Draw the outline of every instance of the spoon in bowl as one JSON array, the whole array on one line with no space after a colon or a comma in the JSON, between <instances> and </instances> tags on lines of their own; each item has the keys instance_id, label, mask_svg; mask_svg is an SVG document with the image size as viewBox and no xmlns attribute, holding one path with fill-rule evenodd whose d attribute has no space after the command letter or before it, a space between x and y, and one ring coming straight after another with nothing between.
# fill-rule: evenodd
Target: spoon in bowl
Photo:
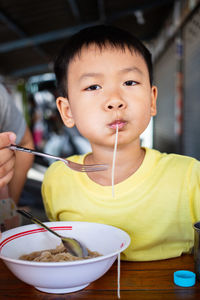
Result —
<instances>
[{"instance_id":1,"label":"spoon in bowl","mask_svg":"<svg viewBox=\"0 0 200 300\"><path fill-rule=\"evenodd\" d=\"M19 209L16 211L33 222L40 225L41 226L47 230L61 239L64 246L69 253L77 257L83 258L87 256L88 256L88 251L86 247L81 243L77 240L73 238L65 237L62 236L48 227L43 223L39 220L34 217L29 213L24 210L19 210Z\"/></svg>"}]
</instances>

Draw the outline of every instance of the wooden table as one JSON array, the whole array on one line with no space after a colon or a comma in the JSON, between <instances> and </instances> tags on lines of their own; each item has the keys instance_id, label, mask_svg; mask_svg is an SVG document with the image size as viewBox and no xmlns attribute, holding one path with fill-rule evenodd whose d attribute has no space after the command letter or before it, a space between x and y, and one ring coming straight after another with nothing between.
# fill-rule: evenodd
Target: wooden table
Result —
<instances>
[{"instance_id":1,"label":"wooden table","mask_svg":"<svg viewBox=\"0 0 200 300\"><path fill-rule=\"evenodd\" d=\"M194 264L193 257L189 255L185 255L179 258L153 262L121 262L121 299L142 300L155 300L160 299L164 300L181 299L200 299L200 282L196 282L195 287L184 288L176 286L173 282L173 272L179 269L194 270ZM117 264L115 263L112 267L103 277L92 283L86 289L74 293L61 295L49 294L43 293L17 279L7 268L0 259L0 300L20 299L45 300L79 299L77 300L86 299L88 300L117 299Z\"/></svg>"}]
</instances>

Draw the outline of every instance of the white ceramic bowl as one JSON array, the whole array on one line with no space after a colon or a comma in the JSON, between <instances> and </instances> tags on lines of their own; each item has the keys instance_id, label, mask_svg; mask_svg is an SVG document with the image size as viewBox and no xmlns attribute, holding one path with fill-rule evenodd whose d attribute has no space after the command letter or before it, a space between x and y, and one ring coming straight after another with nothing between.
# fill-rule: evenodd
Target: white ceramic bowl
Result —
<instances>
[{"instance_id":1,"label":"white ceramic bowl","mask_svg":"<svg viewBox=\"0 0 200 300\"><path fill-rule=\"evenodd\" d=\"M0 242L0 257L15 276L26 283L31 285L41 291L49 293L70 293L84 288L107 272L116 259L118 254L126 249L130 243L130 238L128 234L122 230L112 226L102 224L85 222L46 222L45 224L62 235L76 238L92 251L98 251L102 256L90 259L70 262L34 262L19 260L18 258L23 254L28 254L34 251L37 251L54 248L60 244L61 240L52 234L35 224L23 226L3 232Z\"/></svg>"}]
</instances>

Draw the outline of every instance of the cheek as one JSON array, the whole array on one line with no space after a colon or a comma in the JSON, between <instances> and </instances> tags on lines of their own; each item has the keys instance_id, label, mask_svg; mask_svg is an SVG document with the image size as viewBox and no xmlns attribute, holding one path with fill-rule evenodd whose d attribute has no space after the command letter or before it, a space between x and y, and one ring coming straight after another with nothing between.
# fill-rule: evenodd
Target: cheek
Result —
<instances>
[{"instance_id":1,"label":"cheek","mask_svg":"<svg viewBox=\"0 0 200 300\"><path fill-rule=\"evenodd\" d=\"M134 99L134 100L129 103L129 108L128 110L132 112L133 115L137 118L144 117L144 118L150 114L151 112L151 108L150 101L146 100L146 99L141 97L141 98Z\"/></svg>"},{"instance_id":2,"label":"cheek","mask_svg":"<svg viewBox=\"0 0 200 300\"><path fill-rule=\"evenodd\" d=\"M149 123L151 119L151 111L149 106L145 106L147 107L144 107L143 113L141 115L141 128L142 132L146 129L149 124Z\"/></svg>"},{"instance_id":3,"label":"cheek","mask_svg":"<svg viewBox=\"0 0 200 300\"><path fill-rule=\"evenodd\" d=\"M85 109L81 107L78 110L73 112L73 116L75 123L76 126L78 130L81 134L82 135L86 137L90 134L91 131L95 131L97 124L97 120L93 114L86 108Z\"/></svg>"},{"instance_id":4,"label":"cheek","mask_svg":"<svg viewBox=\"0 0 200 300\"><path fill-rule=\"evenodd\" d=\"M151 107L148 101L143 101L143 99L139 99L139 101L133 103L131 108L130 110L132 114L131 118L134 124L138 129L139 131L143 131L148 125L150 121L151 117Z\"/></svg>"},{"instance_id":5,"label":"cheek","mask_svg":"<svg viewBox=\"0 0 200 300\"><path fill-rule=\"evenodd\" d=\"M92 109L88 108L84 109L80 109L75 116L75 124L77 128L81 134L82 135L89 139L94 138L94 136L100 134L98 133L102 133L102 118L98 115Z\"/></svg>"},{"instance_id":6,"label":"cheek","mask_svg":"<svg viewBox=\"0 0 200 300\"><path fill-rule=\"evenodd\" d=\"M77 127L77 128L80 134L93 143L94 142L98 140L99 138L102 139L102 129L98 127L98 123L94 124L91 124L91 122L87 123L86 122L79 124L78 122Z\"/></svg>"},{"instance_id":7,"label":"cheek","mask_svg":"<svg viewBox=\"0 0 200 300\"><path fill-rule=\"evenodd\" d=\"M84 126L84 123L89 124L87 123L96 122L94 121L98 118L100 111L100 107L94 101L94 99L92 99L92 100L85 97L85 98L79 96L78 98L73 100L72 102L71 109L73 117L76 123L80 123L82 122Z\"/></svg>"}]
</instances>

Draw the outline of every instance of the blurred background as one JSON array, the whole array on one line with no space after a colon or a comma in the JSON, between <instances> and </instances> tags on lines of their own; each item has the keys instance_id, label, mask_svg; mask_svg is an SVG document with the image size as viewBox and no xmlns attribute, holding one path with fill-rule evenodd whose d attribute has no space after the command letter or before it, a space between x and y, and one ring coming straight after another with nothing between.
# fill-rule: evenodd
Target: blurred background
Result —
<instances>
[{"instance_id":1,"label":"blurred background","mask_svg":"<svg viewBox=\"0 0 200 300\"><path fill-rule=\"evenodd\" d=\"M154 66L154 84L158 86L158 115L153 119L141 138L142 145L155 148L163 152L173 152L191 156L200 159L200 128L199 124L200 106L200 0L194 0L88 0L33 0L0 0L0 80L10 91L16 104L23 113L32 132L36 149L60 156L65 156L84 153L90 151L89 143L78 132L76 128L67 129L63 126L56 108L56 84L53 72L53 63L55 56L67 38L84 27L100 24L109 24L118 26L131 32L143 41L152 53ZM20 205L29 207L33 210L43 211L40 189L44 173L46 169L52 161L35 157L33 168L29 171L27 181L20 201Z\"/></svg>"}]
</instances>

